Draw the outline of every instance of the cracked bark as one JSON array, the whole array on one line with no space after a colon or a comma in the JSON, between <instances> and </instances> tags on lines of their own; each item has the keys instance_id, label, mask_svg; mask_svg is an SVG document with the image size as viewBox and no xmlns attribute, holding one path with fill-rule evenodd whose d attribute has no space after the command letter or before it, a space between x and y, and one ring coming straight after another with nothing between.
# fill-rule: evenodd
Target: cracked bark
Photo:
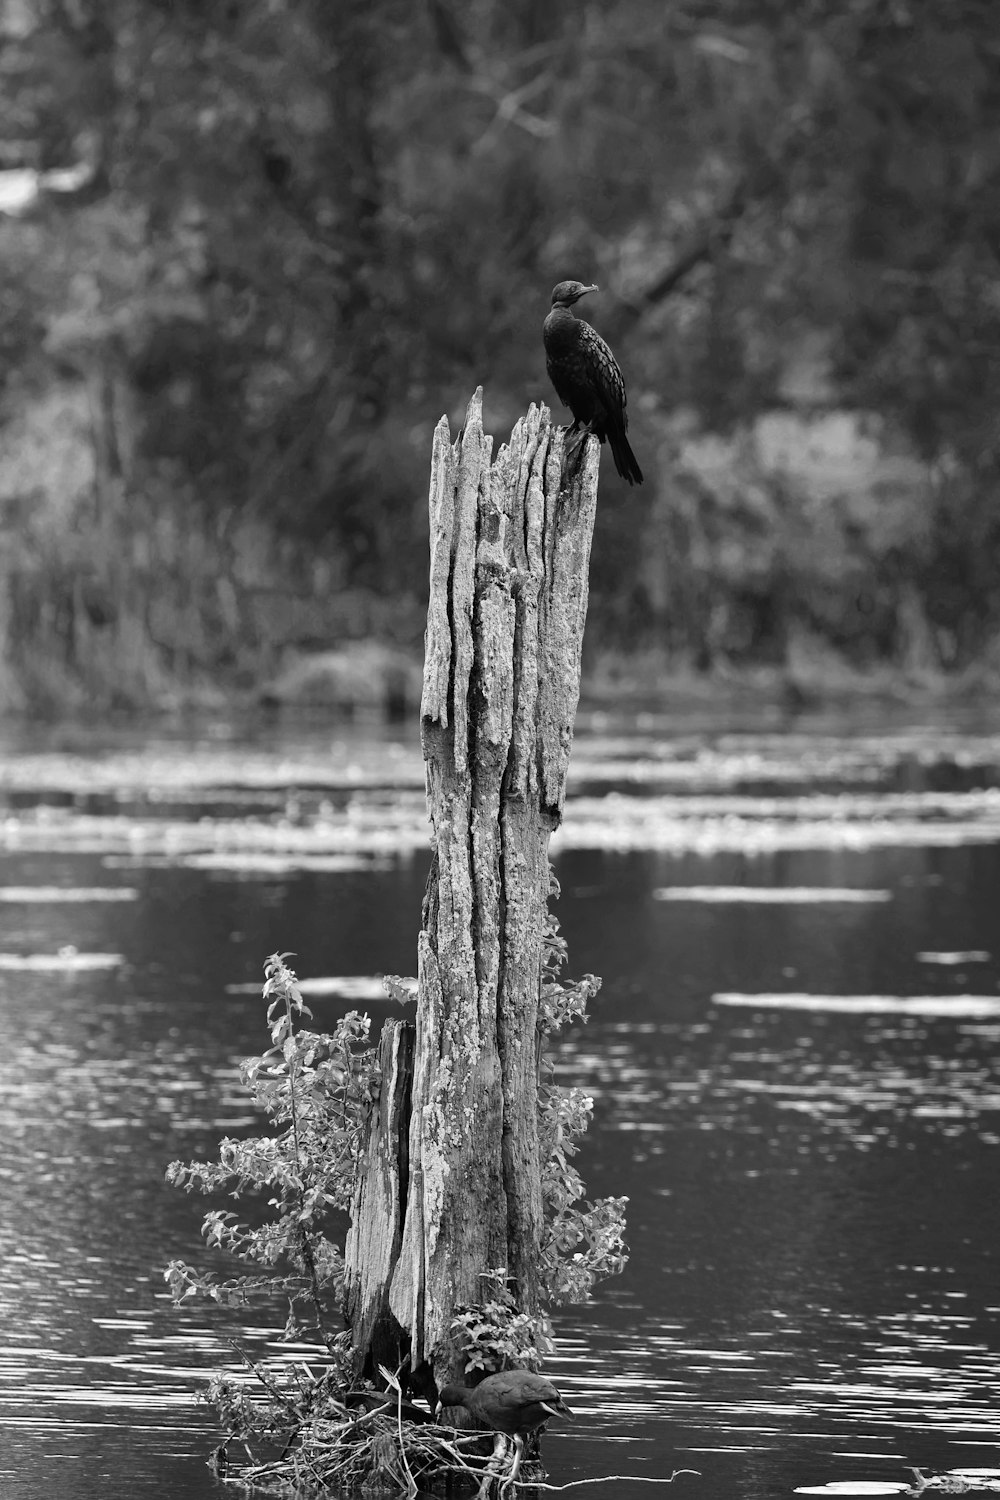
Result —
<instances>
[{"instance_id":1,"label":"cracked bark","mask_svg":"<svg viewBox=\"0 0 1000 1500\"><path fill-rule=\"evenodd\" d=\"M589 437L567 458L563 430L552 427L548 409L531 407L497 455L482 428L482 391L477 389L455 444L444 417L434 433L430 490L430 581L421 726L434 854L418 942L419 988L405 1185L358 1195L348 1252L348 1308L359 1356L369 1353L377 1317L395 1319L399 1350L408 1349L412 1368L440 1385L465 1373L450 1332L455 1307L484 1299L483 1272L503 1267L522 1311L536 1312L542 1215L537 1117L538 1013L543 935L548 903L548 845L561 817L578 696L591 541L596 507L599 444ZM401 1156L380 1139L393 1116L401 1127L402 1113L383 1104L373 1122L366 1176Z\"/></svg>"}]
</instances>

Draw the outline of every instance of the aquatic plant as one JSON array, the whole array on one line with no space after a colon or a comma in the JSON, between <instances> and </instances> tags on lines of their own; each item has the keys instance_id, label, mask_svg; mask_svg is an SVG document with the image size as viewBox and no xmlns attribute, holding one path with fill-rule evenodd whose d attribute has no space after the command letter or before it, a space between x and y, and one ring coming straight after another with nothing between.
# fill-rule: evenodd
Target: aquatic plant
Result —
<instances>
[{"instance_id":1,"label":"aquatic plant","mask_svg":"<svg viewBox=\"0 0 1000 1500\"><path fill-rule=\"evenodd\" d=\"M239 1470L240 1482L273 1489L345 1487L374 1477L405 1488L446 1476L482 1477L491 1455L489 1438L426 1425L430 1415L403 1403L399 1376L381 1367L381 1376L397 1403L370 1387L358 1389L358 1357L341 1325L345 1266L341 1245L332 1237L331 1220L344 1222L355 1198L370 1115L380 1082L367 1016L350 1011L329 1034L306 1030L300 1022L312 1018L286 954L274 954L266 961L264 989L270 1044L262 1055L243 1061L239 1075L253 1102L273 1128L268 1134L220 1142L218 1162L173 1162L166 1181L189 1192L267 1195L267 1214L260 1223L247 1223L231 1210L211 1208L202 1221L206 1245L252 1267L251 1274L218 1275L176 1260L163 1273L177 1304L200 1295L230 1307L279 1298L288 1302L284 1338L315 1340L323 1350L323 1368L316 1374L305 1361L268 1369L237 1349L260 1389L256 1394L230 1374L218 1375L206 1392L227 1434L212 1460L219 1477L228 1476L231 1444L241 1445L250 1462ZM565 1301L586 1301L597 1278L624 1266L624 1198L582 1204L583 1181L570 1160L589 1121L591 1102L580 1090L556 1087L543 1060L539 1099L544 1225L539 1282L542 1307L536 1314L521 1310L507 1284L507 1268L491 1270L482 1302L457 1308L452 1327L468 1372L537 1366L554 1345L548 1309ZM581 1019L600 982L592 974L570 985L560 979L567 948L551 916L544 937L539 1042L573 1020ZM409 982L387 975L384 986L392 998L410 1001ZM277 1448L274 1457L261 1458L261 1444Z\"/></svg>"},{"instance_id":2,"label":"aquatic plant","mask_svg":"<svg viewBox=\"0 0 1000 1500\"><path fill-rule=\"evenodd\" d=\"M271 1045L262 1055L243 1061L239 1075L254 1102L278 1132L244 1140L222 1139L217 1163L174 1161L166 1171L167 1182L189 1191L223 1192L237 1199L249 1193L268 1193L270 1216L257 1226L246 1225L233 1211L214 1209L205 1214L203 1232L207 1245L261 1269L254 1274L221 1278L174 1260L164 1273L176 1302L201 1294L227 1306L246 1304L254 1297L285 1297L289 1303L285 1337L317 1336L332 1354L341 1350L343 1335L334 1331L328 1298L341 1292L344 1270L341 1247L326 1233L330 1213L350 1207L370 1101L378 1083L374 1049L368 1043L370 1019L352 1010L326 1035L295 1027L298 1020L311 1016L284 955L273 955L266 961L264 991Z\"/></svg>"},{"instance_id":3,"label":"aquatic plant","mask_svg":"<svg viewBox=\"0 0 1000 1500\"><path fill-rule=\"evenodd\" d=\"M627 1259L624 1243L626 1197L607 1197L593 1204L582 1202L585 1184L571 1160L589 1123L594 1101L583 1090L553 1084L551 1063L543 1049L539 1101L539 1124L542 1163L542 1189L544 1214L540 1277L543 1298L550 1306L588 1301L597 1280L622 1272ZM543 945L543 973L538 1021L543 1040L574 1020L586 1021L587 1005L600 989L601 979L591 973L569 984L559 977L567 960L567 949L554 914L549 914ZM559 885L550 872L552 895L559 896Z\"/></svg>"}]
</instances>

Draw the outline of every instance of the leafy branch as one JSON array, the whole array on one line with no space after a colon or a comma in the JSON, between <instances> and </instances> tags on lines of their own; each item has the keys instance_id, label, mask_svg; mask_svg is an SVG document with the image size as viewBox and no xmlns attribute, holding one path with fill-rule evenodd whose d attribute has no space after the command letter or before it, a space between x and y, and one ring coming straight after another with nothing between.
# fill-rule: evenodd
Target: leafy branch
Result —
<instances>
[{"instance_id":1,"label":"leafy branch","mask_svg":"<svg viewBox=\"0 0 1000 1500\"><path fill-rule=\"evenodd\" d=\"M589 1125L594 1102L582 1089L561 1087L552 1082L552 1064L544 1055L539 1090L539 1126L542 1175L543 1227L540 1276L543 1295L549 1305L589 1301L596 1280L622 1272L627 1259L624 1241L626 1197L607 1197L592 1204L583 1201L584 1183L572 1160ZM586 1021L588 1004L600 989L601 979L589 973L571 984L560 979L567 960L567 944L560 934L558 920L550 912L544 936L539 1027L546 1038L574 1020ZM559 884L552 873L549 880L553 895L559 896Z\"/></svg>"},{"instance_id":2,"label":"leafy branch","mask_svg":"<svg viewBox=\"0 0 1000 1500\"><path fill-rule=\"evenodd\" d=\"M549 1318L534 1316L519 1310L513 1295L507 1286L507 1268L495 1268L480 1274L487 1283L488 1296L480 1303L458 1306L451 1327L465 1354L465 1372L487 1374L510 1368L522 1367L537 1368L545 1355L552 1352L554 1342Z\"/></svg>"},{"instance_id":3,"label":"leafy branch","mask_svg":"<svg viewBox=\"0 0 1000 1500\"><path fill-rule=\"evenodd\" d=\"M263 1274L220 1279L175 1260L164 1273L176 1302L200 1294L227 1305L245 1304L253 1297L281 1294L290 1301L286 1337L297 1337L308 1330L297 1309L302 1301L311 1307L311 1323L329 1349L335 1344L323 1294L343 1288L344 1264L340 1247L326 1234L329 1215L349 1209L377 1074L367 1018L350 1011L328 1036L297 1028L303 1017L312 1018L285 955L275 955L266 961L264 993L271 1046L260 1056L243 1061L239 1074L253 1101L279 1132L242 1141L226 1138L220 1143L218 1162L172 1162L166 1173L167 1181L188 1191L224 1192L236 1200L246 1193L267 1193L271 1216L256 1228L245 1224L233 1210L211 1209L204 1217L202 1230L207 1245L265 1269Z\"/></svg>"}]
</instances>

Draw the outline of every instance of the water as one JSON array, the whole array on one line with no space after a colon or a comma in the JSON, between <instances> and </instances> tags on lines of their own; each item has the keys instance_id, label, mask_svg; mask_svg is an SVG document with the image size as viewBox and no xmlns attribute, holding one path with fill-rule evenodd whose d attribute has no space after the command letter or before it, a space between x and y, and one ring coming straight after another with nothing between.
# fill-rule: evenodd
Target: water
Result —
<instances>
[{"instance_id":1,"label":"water","mask_svg":"<svg viewBox=\"0 0 1000 1500\"><path fill-rule=\"evenodd\" d=\"M591 1193L628 1193L631 1263L588 1307L562 1311L553 1374L580 1415L544 1440L551 1481L697 1470L674 1481L677 1497L787 1496L795 1485L853 1478L907 1480L909 1468L996 1463L995 1398L1000 1378L997 1169L1000 1134L1000 736L975 726L946 731L898 723L814 724L795 730L645 721L623 726L591 720L575 747L572 802L554 848L572 969L605 976L589 1022L559 1043L559 1077L592 1093L596 1116L580 1162ZM354 1005L378 972L411 973L427 857L421 768L412 735L348 735L317 727L294 734L218 730L197 740L86 737L10 743L0 761L0 1126L4 1148L0 1173L0 1493L15 1500L219 1495L204 1462L216 1436L211 1414L194 1401L211 1371L238 1366L227 1336L238 1333L252 1353L281 1352L269 1327L166 1301L161 1267L173 1256L200 1262L201 1203L162 1184L168 1160L213 1155L220 1135L252 1128L234 1067L262 1045L261 962L273 949L295 950L300 975L352 982L309 999L321 1027ZM611 1479L580 1494L642 1496L650 1487Z\"/></svg>"}]
</instances>

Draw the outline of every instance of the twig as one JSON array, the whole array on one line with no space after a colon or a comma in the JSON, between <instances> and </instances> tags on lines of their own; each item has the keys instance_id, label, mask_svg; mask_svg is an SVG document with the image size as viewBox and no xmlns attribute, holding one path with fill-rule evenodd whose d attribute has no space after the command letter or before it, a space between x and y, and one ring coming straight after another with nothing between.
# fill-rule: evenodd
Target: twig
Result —
<instances>
[{"instance_id":1,"label":"twig","mask_svg":"<svg viewBox=\"0 0 1000 1500\"><path fill-rule=\"evenodd\" d=\"M459 1450L457 1444L436 1435L434 1446L441 1448L450 1455L457 1467L473 1477L480 1477L480 1473L472 1464L468 1463ZM472 1437L466 1441L477 1441L478 1437ZM490 1460L486 1460L483 1467L488 1467Z\"/></svg>"},{"instance_id":2,"label":"twig","mask_svg":"<svg viewBox=\"0 0 1000 1500\"><path fill-rule=\"evenodd\" d=\"M565 1484L554 1485L535 1480L519 1480L507 1481L507 1485L551 1491L560 1491L585 1485L615 1481L622 1481L642 1483L672 1483L674 1479L681 1475L688 1474L700 1477L700 1471L682 1469L674 1470L668 1478L612 1474L572 1481Z\"/></svg>"},{"instance_id":3,"label":"twig","mask_svg":"<svg viewBox=\"0 0 1000 1500\"><path fill-rule=\"evenodd\" d=\"M395 1376L391 1375L385 1366L379 1364L380 1372L387 1381L391 1388L395 1389L397 1397L397 1426L400 1454L408 1482L407 1497L416 1496L418 1489L408 1462L402 1423L402 1389L399 1373L403 1367L402 1363L398 1368Z\"/></svg>"},{"instance_id":4,"label":"twig","mask_svg":"<svg viewBox=\"0 0 1000 1500\"><path fill-rule=\"evenodd\" d=\"M233 1338L229 1337L227 1341L273 1398L281 1404L296 1417L296 1421L300 1426L300 1415L297 1408L293 1402L281 1392L277 1386L265 1376L260 1366L251 1359Z\"/></svg>"}]
</instances>

